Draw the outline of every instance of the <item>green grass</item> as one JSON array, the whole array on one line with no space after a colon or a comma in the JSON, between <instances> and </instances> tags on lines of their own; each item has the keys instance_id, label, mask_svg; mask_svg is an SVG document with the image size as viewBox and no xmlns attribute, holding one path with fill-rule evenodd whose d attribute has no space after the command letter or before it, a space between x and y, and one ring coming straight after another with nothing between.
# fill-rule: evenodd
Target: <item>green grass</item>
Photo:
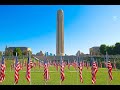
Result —
<instances>
[{"instance_id":1,"label":"green grass","mask_svg":"<svg viewBox=\"0 0 120 90\"><path fill-rule=\"evenodd\" d=\"M83 77L84 83L81 83L79 77L79 72L75 72L77 71L73 68L73 66L70 67L70 69L69 71L68 66L66 66L65 69L65 79L62 84L65 85L92 85L91 82L91 69L86 69L86 67L83 68ZM107 68L99 68L97 73L96 76L96 85L120 85L120 70L116 70L115 72L114 68L112 74L113 76L113 80L110 82L108 78ZM45 85L43 77L43 68L39 68L39 66L36 66L36 68L33 67L31 71L31 84L34 85ZM6 65L5 80L0 84L5 85L14 85L14 70L11 71L10 68L10 64L13 62L10 60L6 60ZM57 69L53 66L51 66L49 67L50 75L50 80L48 80L47 85L60 85L60 72L55 70ZM26 67L24 67L19 73L19 81L17 85L29 85L29 83L27 81L25 77L26 73Z\"/></svg>"}]
</instances>

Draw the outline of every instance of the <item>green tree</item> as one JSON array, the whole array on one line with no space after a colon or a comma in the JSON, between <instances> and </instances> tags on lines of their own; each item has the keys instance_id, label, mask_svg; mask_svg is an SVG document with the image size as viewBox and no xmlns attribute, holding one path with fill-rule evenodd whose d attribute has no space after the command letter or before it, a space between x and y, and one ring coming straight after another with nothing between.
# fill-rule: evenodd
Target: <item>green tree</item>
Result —
<instances>
[{"instance_id":1,"label":"green tree","mask_svg":"<svg viewBox=\"0 0 120 90\"><path fill-rule=\"evenodd\" d=\"M22 55L26 55L25 56L29 53L28 52L27 50L23 50Z\"/></svg>"},{"instance_id":2,"label":"green tree","mask_svg":"<svg viewBox=\"0 0 120 90\"><path fill-rule=\"evenodd\" d=\"M114 48L114 46L107 46L106 48L106 52L107 51L109 55L115 55Z\"/></svg>"},{"instance_id":3,"label":"green tree","mask_svg":"<svg viewBox=\"0 0 120 90\"><path fill-rule=\"evenodd\" d=\"M9 51L7 49L5 52L5 56L9 56Z\"/></svg>"},{"instance_id":4,"label":"green tree","mask_svg":"<svg viewBox=\"0 0 120 90\"><path fill-rule=\"evenodd\" d=\"M20 48L15 48L13 52L13 55L16 56L16 52L17 52L17 56L21 56L22 54L22 52Z\"/></svg>"},{"instance_id":5,"label":"green tree","mask_svg":"<svg viewBox=\"0 0 120 90\"><path fill-rule=\"evenodd\" d=\"M2 52L0 50L0 56L2 56Z\"/></svg>"},{"instance_id":6,"label":"green tree","mask_svg":"<svg viewBox=\"0 0 120 90\"><path fill-rule=\"evenodd\" d=\"M13 56L13 50L11 48L9 51L9 55L12 56Z\"/></svg>"},{"instance_id":7,"label":"green tree","mask_svg":"<svg viewBox=\"0 0 120 90\"><path fill-rule=\"evenodd\" d=\"M115 45L114 52L115 50L115 54L120 54L120 42L117 42Z\"/></svg>"},{"instance_id":8,"label":"green tree","mask_svg":"<svg viewBox=\"0 0 120 90\"><path fill-rule=\"evenodd\" d=\"M104 55L106 54L106 52L107 46L104 44L103 43L100 47L100 53Z\"/></svg>"}]
</instances>

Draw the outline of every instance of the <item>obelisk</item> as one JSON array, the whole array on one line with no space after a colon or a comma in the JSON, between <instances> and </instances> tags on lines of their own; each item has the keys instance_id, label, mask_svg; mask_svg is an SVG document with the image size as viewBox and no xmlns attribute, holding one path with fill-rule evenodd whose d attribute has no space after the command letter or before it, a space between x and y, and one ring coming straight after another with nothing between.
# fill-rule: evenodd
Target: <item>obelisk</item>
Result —
<instances>
[{"instance_id":1,"label":"obelisk","mask_svg":"<svg viewBox=\"0 0 120 90\"><path fill-rule=\"evenodd\" d=\"M57 29L56 42L56 55L59 56L61 55L64 56L64 16L63 9L62 11L61 9L57 11Z\"/></svg>"}]
</instances>

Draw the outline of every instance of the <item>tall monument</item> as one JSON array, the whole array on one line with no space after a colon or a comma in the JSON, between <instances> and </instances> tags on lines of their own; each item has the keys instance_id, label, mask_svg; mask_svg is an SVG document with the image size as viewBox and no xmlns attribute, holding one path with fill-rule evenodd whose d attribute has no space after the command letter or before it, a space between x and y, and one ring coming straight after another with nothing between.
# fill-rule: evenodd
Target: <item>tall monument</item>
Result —
<instances>
[{"instance_id":1,"label":"tall monument","mask_svg":"<svg viewBox=\"0 0 120 90\"><path fill-rule=\"evenodd\" d=\"M62 11L61 9L57 11L57 29L56 42L56 55L59 56L61 55L64 56L64 16L63 9Z\"/></svg>"}]
</instances>

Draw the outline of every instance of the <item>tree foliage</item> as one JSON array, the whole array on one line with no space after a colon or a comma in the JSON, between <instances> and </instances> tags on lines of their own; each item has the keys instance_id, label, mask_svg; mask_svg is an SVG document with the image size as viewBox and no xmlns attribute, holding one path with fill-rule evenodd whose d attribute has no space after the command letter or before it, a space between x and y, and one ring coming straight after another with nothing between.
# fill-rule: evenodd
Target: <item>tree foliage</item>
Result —
<instances>
[{"instance_id":1,"label":"tree foliage","mask_svg":"<svg viewBox=\"0 0 120 90\"><path fill-rule=\"evenodd\" d=\"M104 44L103 43L100 47L100 53L104 55L106 54L106 52L107 46Z\"/></svg>"},{"instance_id":2,"label":"tree foliage","mask_svg":"<svg viewBox=\"0 0 120 90\"><path fill-rule=\"evenodd\" d=\"M0 56L2 56L2 52L0 50Z\"/></svg>"},{"instance_id":3,"label":"tree foliage","mask_svg":"<svg viewBox=\"0 0 120 90\"><path fill-rule=\"evenodd\" d=\"M17 52L17 56L21 56L22 54L22 52L20 48L15 48L13 52L13 55L16 56L16 52Z\"/></svg>"},{"instance_id":4,"label":"tree foliage","mask_svg":"<svg viewBox=\"0 0 120 90\"><path fill-rule=\"evenodd\" d=\"M120 42L118 42L114 45L108 46L104 44L103 43L100 47L100 52L103 56L104 55L106 54L106 50L107 51L109 55L120 55Z\"/></svg>"},{"instance_id":5,"label":"tree foliage","mask_svg":"<svg viewBox=\"0 0 120 90\"><path fill-rule=\"evenodd\" d=\"M28 52L27 50L23 50L22 55L26 55L25 56L29 53Z\"/></svg>"}]
</instances>

